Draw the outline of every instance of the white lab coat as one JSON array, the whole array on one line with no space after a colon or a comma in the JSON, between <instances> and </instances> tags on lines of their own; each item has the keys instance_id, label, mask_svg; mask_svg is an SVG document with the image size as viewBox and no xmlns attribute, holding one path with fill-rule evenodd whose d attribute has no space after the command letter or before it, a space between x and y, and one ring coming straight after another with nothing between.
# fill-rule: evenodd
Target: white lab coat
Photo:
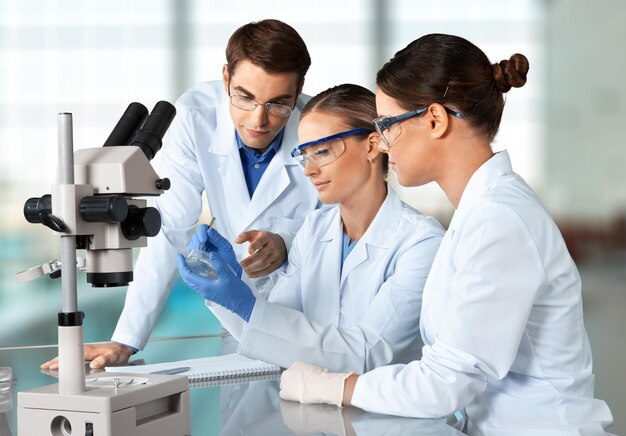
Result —
<instances>
[{"instance_id":1,"label":"white lab coat","mask_svg":"<svg viewBox=\"0 0 626 436\"><path fill-rule=\"evenodd\" d=\"M204 190L213 215L216 219L214 227L233 244L238 260L248 257L247 244L236 245L232 242L242 231L255 229L269 231L280 234L288 249L306 214L315 209L318 203L318 196L295 159L290 156L290 151L297 143L297 127L301 111L309 97L300 96L286 126L281 147L268 166L251 199L247 188L235 136L235 129L229 113L229 101L221 81L202 83L185 92L176 103L177 114L168 131L163 149L158 174L171 180L171 188L154 202L161 214L162 227L158 236L148 239L148 246L141 251L134 270L135 279L128 288L125 305L112 340L143 349L166 300L177 273L175 257L178 252L185 252L198 221L202 206L201 195ZM262 293L272 287L271 277L250 280L244 275L244 279Z\"/></svg>"},{"instance_id":2,"label":"white lab coat","mask_svg":"<svg viewBox=\"0 0 626 436\"><path fill-rule=\"evenodd\" d=\"M281 273L268 301L258 298L248 324L240 320L242 332L238 353L287 367L297 360L312 362L336 371L355 371L360 373L379 366L395 362L408 362L418 357L420 352L419 317L422 300L422 289L444 231L434 218L425 216L402 202L390 187L387 197L367 230L348 256L342 268L343 225L338 206L317 210L310 214L297 234L289 254L289 265L286 271Z\"/></svg>"},{"instance_id":3,"label":"white lab coat","mask_svg":"<svg viewBox=\"0 0 626 436\"><path fill-rule=\"evenodd\" d=\"M602 428L613 420L605 402L593 398L594 381L591 352L583 321L580 277L557 227L532 190L512 169L507 152L500 152L482 165L470 179L436 257L425 287L421 323L422 336L425 344L422 359L408 364L379 368L359 378L352 401L355 406L380 413L417 417L441 416L466 408L469 434L498 434L497 428L524 428L538 425L572 425L583 434L603 434Z\"/></svg>"}]
</instances>

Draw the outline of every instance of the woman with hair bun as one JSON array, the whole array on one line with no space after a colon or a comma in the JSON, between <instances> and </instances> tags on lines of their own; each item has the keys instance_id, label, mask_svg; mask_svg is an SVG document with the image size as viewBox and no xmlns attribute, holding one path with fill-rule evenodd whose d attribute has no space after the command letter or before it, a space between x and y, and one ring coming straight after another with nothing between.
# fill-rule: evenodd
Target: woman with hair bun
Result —
<instances>
[{"instance_id":1,"label":"woman with hair bun","mask_svg":"<svg viewBox=\"0 0 626 436\"><path fill-rule=\"evenodd\" d=\"M606 402L595 399L591 351L584 325L580 277L557 227L531 188L513 171L507 151L493 154L491 143L497 133L504 106L503 93L525 84L529 65L525 56L517 54L492 66L486 55L469 41L452 35L430 34L415 41L399 52L378 72L376 98L378 118L373 122L382 140L381 150L389 154L389 162L403 186L419 186L433 181L439 184L456 210L436 256L424 289L420 327L424 345L422 358L405 365L384 366L362 375L330 373L312 364L297 362L281 376L281 398L299 401L351 405L373 412L414 417L441 417L462 409L467 414L466 429L469 434L497 434L515 429L519 434L548 429L546 434L603 434L613 419Z\"/></svg>"}]
</instances>

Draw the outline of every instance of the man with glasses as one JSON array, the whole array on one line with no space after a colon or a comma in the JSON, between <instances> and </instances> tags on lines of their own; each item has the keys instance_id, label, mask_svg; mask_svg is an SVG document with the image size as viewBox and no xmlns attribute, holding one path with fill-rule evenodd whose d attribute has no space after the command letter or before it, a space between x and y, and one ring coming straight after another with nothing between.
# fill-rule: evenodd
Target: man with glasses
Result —
<instances>
[{"instance_id":1,"label":"man with glasses","mask_svg":"<svg viewBox=\"0 0 626 436\"><path fill-rule=\"evenodd\" d=\"M197 224L202 207L202 193L205 192L214 222L213 227L231 243L245 273L242 277L254 291L266 296L280 267L287 260L287 251L306 214L318 206L317 194L289 152L297 142L297 126L301 110L308 99L301 95L305 75L310 65L310 57L304 41L292 27L276 19L242 25L230 38L226 50L227 63L223 68L223 81L201 83L184 93L176 103L177 115L169 129L161 156L159 175L171 179L171 189L154 201L162 216L162 230L141 252L135 267L135 279L128 288L124 309L110 343L85 346L85 357L93 368L126 361L133 352L143 349L165 303L176 275L176 254L185 251ZM233 314L219 307L211 308L226 327ZM53 369L57 367L56 359L42 366Z\"/></svg>"}]
</instances>

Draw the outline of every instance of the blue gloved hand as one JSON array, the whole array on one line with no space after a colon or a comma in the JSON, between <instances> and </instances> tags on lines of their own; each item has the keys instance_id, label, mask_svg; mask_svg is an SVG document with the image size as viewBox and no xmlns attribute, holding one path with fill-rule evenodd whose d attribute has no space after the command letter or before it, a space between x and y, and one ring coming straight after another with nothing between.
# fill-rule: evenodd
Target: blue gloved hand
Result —
<instances>
[{"instance_id":1,"label":"blue gloved hand","mask_svg":"<svg viewBox=\"0 0 626 436\"><path fill-rule=\"evenodd\" d=\"M192 289L204 298L220 305L233 312L246 321L250 318L253 309L256 302L256 298L248 286L238 277L233 272L229 266L216 251L209 251L209 258L215 268L217 275L217 280L206 276L201 276L192 272L186 264L185 258L182 254L178 254L177 258L178 270L184 282Z\"/></svg>"},{"instance_id":2,"label":"blue gloved hand","mask_svg":"<svg viewBox=\"0 0 626 436\"><path fill-rule=\"evenodd\" d=\"M205 224L201 224L193 236L188 248L190 250L197 249L210 252L211 251L217 252L239 278L242 274L242 268L237 260L232 246L227 239L226 239L214 229Z\"/></svg>"}]
</instances>

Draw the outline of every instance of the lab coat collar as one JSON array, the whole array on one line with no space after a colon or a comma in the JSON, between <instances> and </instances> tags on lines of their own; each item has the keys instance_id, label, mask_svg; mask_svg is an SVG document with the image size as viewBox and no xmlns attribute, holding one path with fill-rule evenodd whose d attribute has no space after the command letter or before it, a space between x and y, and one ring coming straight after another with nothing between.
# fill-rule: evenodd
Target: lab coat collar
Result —
<instances>
[{"instance_id":1,"label":"lab coat collar","mask_svg":"<svg viewBox=\"0 0 626 436\"><path fill-rule=\"evenodd\" d=\"M215 139L210 141L208 152L226 156L232 153L233 148L238 151L236 140L234 124L230 115L230 104L228 99L226 97L216 109L216 124Z\"/></svg>"},{"instance_id":2,"label":"lab coat collar","mask_svg":"<svg viewBox=\"0 0 626 436\"><path fill-rule=\"evenodd\" d=\"M393 189L388 184L387 189L388 191L385 199L374 219L362 237L352 251L357 249L361 242L381 248L389 248L399 222L401 217L401 211L403 204ZM332 218L332 223L320 239L321 243L338 239L343 241L343 226L340 214L339 206L335 206L333 213L336 215Z\"/></svg>"},{"instance_id":3,"label":"lab coat collar","mask_svg":"<svg viewBox=\"0 0 626 436\"><path fill-rule=\"evenodd\" d=\"M371 224L346 259L341 270L341 278L340 282L342 286L350 273L358 266L367 260L370 255L370 250L378 248L384 250L390 247L397 229L401 216L402 203L393 190L389 186L387 196ZM334 244L340 251L343 240L343 225L340 214L339 207L336 207L333 212L335 214L331 221L331 225L320 239L320 241Z\"/></svg>"},{"instance_id":4,"label":"lab coat collar","mask_svg":"<svg viewBox=\"0 0 626 436\"><path fill-rule=\"evenodd\" d=\"M249 223L249 213L251 200L243 172L240 153L237 145L234 126L229 111L229 101L224 94L224 98L216 109L216 128L214 138L210 139L208 152L221 156L217 169L228 193L229 201L227 207L229 211L227 215L233 219L233 227L244 230Z\"/></svg>"},{"instance_id":5,"label":"lab coat collar","mask_svg":"<svg viewBox=\"0 0 626 436\"><path fill-rule=\"evenodd\" d=\"M366 231L361 240L367 244L381 248L390 248L398 225L401 218L401 213L403 205L397 195L391 187L387 184L387 196L380 208L374 219Z\"/></svg>"},{"instance_id":6,"label":"lab coat collar","mask_svg":"<svg viewBox=\"0 0 626 436\"><path fill-rule=\"evenodd\" d=\"M323 235L321 236L320 241L325 242L336 240L343 237L343 226L340 214L339 205L333 207L332 213L334 214L331 221L331 224Z\"/></svg>"},{"instance_id":7,"label":"lab coat collar","mask_svg":"<svg viewBox=\"0 0 626 436\"><path fill-rule=\"evenodd\" d=\"M494 181L498 178L504 175L512 172L512 168L508 152L505 150L495 154L488 160L479 167L471 177L463 192L457 209L450 225L452 228L456 217L460 215L464 215L466 211L471 211L479 198L489 191Z\"/></svg>"},{"instance_id":8,"label":"lab coat collar","mask_svg":"<svg viewBox=\"0 0 626 436\"><path fill-rule=\"evenodd\" d=\"M385 250L389 248L394 237L401 215L402 203L392 189L389 186L387 196L380 208L374 219L364 234L347 257L343 265L340 282L342 286L350 273L369 258L373 250L380 249Z\"/></svg>"}]
</instances>

